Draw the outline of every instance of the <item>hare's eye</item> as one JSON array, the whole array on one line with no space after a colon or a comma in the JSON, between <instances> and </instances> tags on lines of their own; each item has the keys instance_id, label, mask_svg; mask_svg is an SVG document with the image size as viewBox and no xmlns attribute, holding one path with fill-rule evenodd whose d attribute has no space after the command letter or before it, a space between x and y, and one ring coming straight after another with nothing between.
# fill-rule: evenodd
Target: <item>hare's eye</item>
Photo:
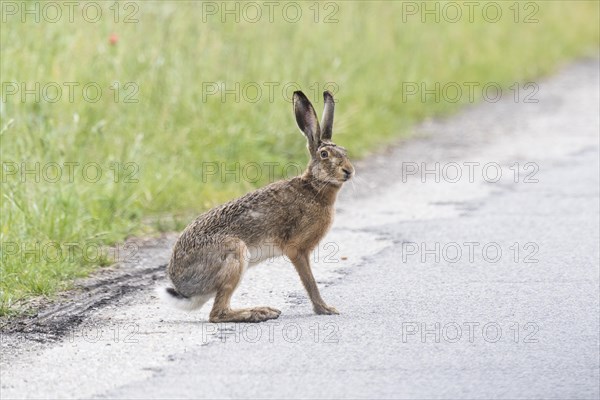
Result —
<instances>
[{"instance_id":1,"label":"hare's eye","mask_svg":"<svg viewBox=\"0 0 600 400\"><path fill-rule=\"evenodd\" d=\"M326 151L321 151L320 154L321 158L326 159L328 156L328 152Z\"/></svg>"}]
</instances>

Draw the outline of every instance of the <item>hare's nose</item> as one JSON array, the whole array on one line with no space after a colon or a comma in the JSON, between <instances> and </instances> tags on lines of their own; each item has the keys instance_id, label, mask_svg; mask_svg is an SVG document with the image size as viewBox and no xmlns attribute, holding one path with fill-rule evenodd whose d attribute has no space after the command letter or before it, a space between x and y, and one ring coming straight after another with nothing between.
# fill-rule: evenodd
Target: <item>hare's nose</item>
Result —
<instances>
[{"instance_id":1,"label":"hare's nose","mask_svg":"<svg viewBox=\"0 0 600 400\"><path fill-rule=\"evenodd\" d=\"M348 170L350 169L342 168L343 173L344 171L345 177L346 180L350 178L352 174L352 171Z\"/></svg>"}]
</instances>

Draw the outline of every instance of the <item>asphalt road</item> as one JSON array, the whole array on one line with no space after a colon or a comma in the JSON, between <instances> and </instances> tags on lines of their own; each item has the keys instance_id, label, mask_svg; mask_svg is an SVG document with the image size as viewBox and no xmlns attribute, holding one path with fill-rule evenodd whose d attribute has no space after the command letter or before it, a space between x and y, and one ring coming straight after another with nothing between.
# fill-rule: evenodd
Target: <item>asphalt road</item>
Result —
<instances>
[{"instance_id":1,"label":"asphalt road","mask_svg":"<svg viewBox=\"0 0 600 400\"><path fill-rule=\"evenodd\" d=\"M415 131L415 138L357 164L357 180L342 193L336 223L318 251L314 268L324 299L342 313L338 316L315 316L292 266L284 260L268 262L249 271L232 302L238 306L269 305L283 310L280 319L263 324L208 324L209 303L200 312L186 313L162 307L150 289L134 293L97 310L58 343L37 343L11 336L4 342L0 378L1 398L371 398L599 398L599 386L599 108L599 60L589 60L567 67L554 77L538 81L537 103L515 102L512 93L496 103L482 103L446 120L425 122ZM146 262L161 263L168 257L168 250Z\"/></svg>"}]
</instances>

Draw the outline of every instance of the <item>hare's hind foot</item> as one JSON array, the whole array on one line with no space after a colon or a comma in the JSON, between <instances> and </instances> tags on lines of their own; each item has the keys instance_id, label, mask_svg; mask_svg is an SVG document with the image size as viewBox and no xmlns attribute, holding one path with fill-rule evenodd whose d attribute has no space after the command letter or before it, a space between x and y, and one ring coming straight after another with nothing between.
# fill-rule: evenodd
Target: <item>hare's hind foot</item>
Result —
<instances>
[{"instance_id":1,"label":"hare's hind foot","mask_svg":"<svg viewBox=\"0 0 600 400\"><path fill-rule=\"evenodd\" d=\"M209 317L209 322L260 322L272 319L278 318L281 312L279 310L269 307L260 307L241 309L231 309L230 302L232 296L240 281L244 271L247 268L248 264L244 257L248 250L244 242L238 239L230 239L229 244L229 250L226 261L219 268L219 276L214 304Z\"/></svg>"},{"instance_id":2,"label":"hare's hind foot","mask_svg":"<svg viewBox=\"0 0 600 400\"><path fill-rule=\"evenodd\" d=\"M209 321L214 323L223 322L243 322L256 323L278 318L282 311L269 307L255 307L253 308L241 309L235 310L231 309L221 310L212 310L211 312Z\"/></svg>"}]
</instances>

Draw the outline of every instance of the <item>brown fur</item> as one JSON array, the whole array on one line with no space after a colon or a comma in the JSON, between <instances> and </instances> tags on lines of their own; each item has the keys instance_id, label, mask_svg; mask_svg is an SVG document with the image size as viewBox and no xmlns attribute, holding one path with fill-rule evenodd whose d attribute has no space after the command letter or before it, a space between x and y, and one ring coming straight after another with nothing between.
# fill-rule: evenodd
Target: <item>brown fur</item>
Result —
<instances>
[{"instance_id":1,"label":"brown fur","mask_svg":"<svg viewBox=\"0 0 600 400\"><path fill-rule=\"evenodd\" d=\"M269 307L259 307L247 309L231 309L230 300L246 269L250 266L268 258L284 254L292 261L313 304L314 311L319 314L338 314L336 309L327 305L321 297L310 267L310 254L331 227L334 215L334 205L339 189L354 174L354 169L347 157L346 150L330 142L333 122L333 97L328 92L324 93L325 104L323 137L312 105L300 91L294 94L294 109L299 126L307 138L311 159L303 175L286 180L276 182L217 207L201 215L186 228L175 245L168 269L168 274L176 290L171 296L187 300L198 299L198 305L210 297L215 296L215 302L210 314L210 322L257 322L279 317L280 311Z\"/></svg>"}]
</instances>

